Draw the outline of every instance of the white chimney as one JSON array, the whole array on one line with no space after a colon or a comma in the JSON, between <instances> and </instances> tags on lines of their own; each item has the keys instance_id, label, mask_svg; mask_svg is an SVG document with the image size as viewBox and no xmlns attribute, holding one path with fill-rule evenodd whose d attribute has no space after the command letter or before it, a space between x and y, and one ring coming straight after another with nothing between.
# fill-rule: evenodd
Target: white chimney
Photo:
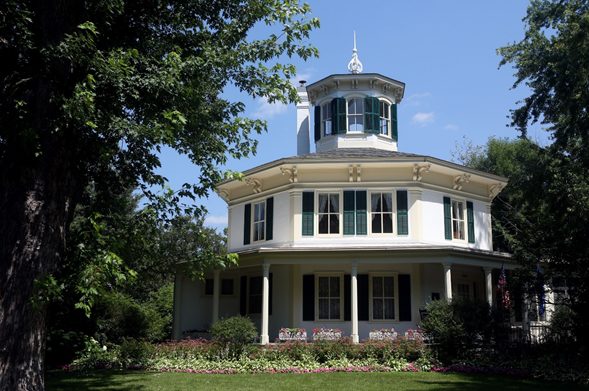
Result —
<instances>
[{"instance_id":1,"label":"white chimney","mask_svg":"<svg viewBox=\"0 0 589 391\"><path fill-rule=\"evenodd\" d=\"M301 80L298 88L297 89L299 100L296 106L297 110L297 155L302 155L310 153L310 140L309 136L310 120L310 113L308 96L307 94L305 85L306 81Z\"/></svg>"}]
</instances>

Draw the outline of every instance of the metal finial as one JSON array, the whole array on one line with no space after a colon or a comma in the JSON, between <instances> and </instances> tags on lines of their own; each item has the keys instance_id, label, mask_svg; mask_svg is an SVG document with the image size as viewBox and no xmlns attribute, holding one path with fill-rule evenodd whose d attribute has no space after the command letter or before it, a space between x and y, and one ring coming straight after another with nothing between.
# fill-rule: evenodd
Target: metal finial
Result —
<instances>
[{"instance_id":1,"label":"metal finial","mask_svg":"<svg viewBox=\"0 0 589 391\"><path fill-rule=\"evenodd\" d=\"M348 64L348 70L352 73L354 74L361 73L363 69L363 66L358 57L358 52L356 46L356 34L354 30L354 44L352 58Z\"/></svg>"}]
</instances>

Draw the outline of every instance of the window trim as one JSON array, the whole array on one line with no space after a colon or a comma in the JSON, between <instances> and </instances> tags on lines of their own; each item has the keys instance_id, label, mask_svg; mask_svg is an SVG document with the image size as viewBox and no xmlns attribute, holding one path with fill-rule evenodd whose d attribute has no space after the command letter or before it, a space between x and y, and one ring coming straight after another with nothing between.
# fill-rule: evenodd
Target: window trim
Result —
<instances>
[{"instance_id":1,"label":"window trim","mask_svg":"<svg viewBox=\"0 0 589 391\"><path fill-rule=\"evenodd\" d=\"M315 303L314 302L315 310L315 322L344 322L344 308L345 310L344 301L344 272L320 272L315 274L315 293L314 297ZM319 317L319 277L339 277L339 285L340 315L340 319L323 319ZM328 297L331 298L331 296Z\"/></svg>"},{"instance_id":2,"label":"window trim","mask_svg":"<svg viewBox=\"0 0 589 391\"><path fill-rule=\"evenodd\" d=\"M369 274L369 321L372 322L381 323L400 322L399 317L399 295L398 272L373 272ZM395 319L373 319L373 277L393 277L394 289L394 298L393 296L394 303Z\"/></svg>"},{"instance_id":3,"label":"window trim","mask_svg":"<svg viewBox=\"0 0 589 391\"><path fill-rule=\"evenodd\" d=\"M452 234L452 241L462 242L466 243L468 240L467 224L467 220L466 199L457 197L450 197L450 219ZM463 217L462 222L462 226L464 237L463 239L457 238L454 237L454 227L453 204L455 202L460 202L462 205L462 213Z\"/></svg>"},{"instance_id":4,"label":"window trim","mask_svg":"<svg viewBox=\"0 0 589 391\"><path fill-rule=\"evenodd\" d=\"M387 189L381 190L377 189L373 189L368 191L367 199L367 212L369 229L368 231L371 236L381 236L386 237L397 236L397 231L395 228L396 219L397 215L397 208L396 189ZM391 208L392 228L393 228L391 233L375 232L372 231L372 195L377 193L390 193L392 202Z\"/></svg>"},{"instance_id":5,"label":"window trim","mask_svg":"<svg viewBox=\"0 0 589 391\"><path fill-rule=\"evenodd\" d=\"M357 95L356 94L345 97L346 101L346 134L361 134L366 133L366 129L365 118L366 109L364 99L369 95ZM360 116L362 123L362 130L358 130L350 131L350 125L349 116L351 115L356 116ZM351 100L358 100L362 102L362 106L363 108L360 114L356 113L350 115L349 109L349 105Z\"/></svg>"},{"instance_id":6,"label":"window trim","mask_svg":"<svg viewBox=\"0 0 589 391\"><path fill-rule=\"evenodd\" d=\"M392 122L391 116L391 109L392 103L389 101L385 99L379 98L379 131L378 135L391 139L391 132L392 134L391 127ZM387 122L387 133L385 134L381 133L381 128L380 121L384 118L380 116L380 104L384 103L388 105L388 106L387 110L388 118L386 118Z\"/></svg>"},{"instance_id":7,"label":"window trim","mask_svg":"<svg viewBox=\"0 0 589 391\"><path fill-rule=\"evenodd\" d=\"M336 190L316 190L314 195L315 199L314 216L314 221L316 229L316 234L313 236L322 237L343 237L343 189ZM338 233L320 233L319 222L319 194L338 194Z\"/></svg>"},{"instance_id":8,"label":"window trim","mask_svg":"<svg viewBox=\"0 0 589 391\"><path fill-rule=\"evenodd\" d=\"M251 243L266 241L266 230L267 214L267 210L266 199L262 200L264 201L254 202L251 203L252 207L251 218ZM255 217L256 215L255 210L257 205L263 205L263 210L264 219L259 221L255 221ZM262 228L262 239L255 239L255 228L256 224L260 224L261 222Z\"/></svg>"}]
</instances>

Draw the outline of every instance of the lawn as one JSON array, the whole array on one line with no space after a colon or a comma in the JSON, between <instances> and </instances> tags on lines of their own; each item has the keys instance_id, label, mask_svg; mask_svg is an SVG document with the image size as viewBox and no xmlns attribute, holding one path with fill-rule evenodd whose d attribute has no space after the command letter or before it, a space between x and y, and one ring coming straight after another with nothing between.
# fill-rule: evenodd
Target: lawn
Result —
<instances>
[{"instance_id":1,"label":"lawn","mask_svg":"<svg viewBox=\"0 0 589 391\"><path fill-rule=\"evenodd\" d=\"M211 375L180 373L128 372L99 372L83 375L57 372L47 374L47 390L115 390L119 391L182 390L270 390L278 391L293 390L359 390L363 391L391 389L398 390L519 390L539 391L544 390L589 390L588 387L514 379L505 377L493 377L477 375L396 372L390 373L335 373L313 374L257 374Z\"/></svg>"}]
</instances>

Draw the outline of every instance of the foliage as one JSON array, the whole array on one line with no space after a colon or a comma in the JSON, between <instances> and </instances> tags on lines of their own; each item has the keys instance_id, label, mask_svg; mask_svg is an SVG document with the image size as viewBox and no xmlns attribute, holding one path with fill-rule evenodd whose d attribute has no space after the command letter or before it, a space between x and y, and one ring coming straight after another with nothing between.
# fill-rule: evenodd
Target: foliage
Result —
<instances>
[{"instance_id":1,"label":"foliage","mask_svg":"<svg viewBox=\"0 0 589 391\"><path fill-rule=\"evenodd\" d=\"M427 306L427 315L423 320L421 326L432 343L440 359L445 363L457 359L471 356L474 349L483 346L489 346L496 326L489 307L487 303L464 300L454 300L450 303L444 300L432 301Z\"/></svg>"},{"instance_id":2,"label":"foliage","mask_svg":"<svg viewBox=\"0 0 589 391\"><path fill-rule=\"evenodd\" d=\"M589 327L589 313L585 310L589 305L589 247L585 244L589 233L589 156L589 114L586 109L589 105L589 30L589 3L582 0L563 1L551 0L536 0L529 5L525 19L525 34L523 40L499 49L499 54L503 56L502 65L509 64L515 68L515 87L523 85L529 88L529 94L511 114L511 122L525 138L529 126L539 122L550 135L552 143L545 148L545 164L541 167L546 171L538 178L531 174L532 179L541 186L536 187L537 194L525 199L531 205L524 215L529 218L530 224L517 226L517 230L512 230L512 246L519 261L529 267L539 261L545 262L548 277L556 276L565 279L569 290L575 335L580 347L589 353L589 337L586 332ZM539 198L536 208L532 207Z\"/></svg>"},{"instance_id":3,"label":"foliage","mask_svg":"<svg viewBox=\"0 0 589 391\"><path fill-rule=\"evenodd\" d=\"M141 341L125 338L118 349L120 363L123 368L143 368L147 367L152 356L154 349L153 345L145 341Z\"/></svg>"},{"instance_id":4,"label":"foliage","mask_svg":"<svg viewBox=\"0 0 589 391\"><path fill-rule=\"evenodd\" d=\"M565 305L557 305L554 312L551 314L550 321L548 338L552 341L559 343L563 345L570 344L574 342L572 331L574 330L574 315L569 307Z\"/></svg>"},{"instance_id":5,"label":"foliage","mask_svg":"<svg viewBox=\"0 0 589 391\"><path fill-rule=\"evenodd\" d=\"M182 214L201 220L205 209L197 203L224 177L223 166L230 158L241 158L255 152L257 134L267 129L265 120L245 118L244 97L264 98L269 102L292 103L298 98L291 81L297 71L290 62L293 57L306 59L319 53L308 41L311 32L320 22L310 16L310 7L297 1L263 0L125 2L117 0L99 0L83 2L37 2L8 0L0 4L0 47L2 91L0 99L0 175L0 207L0 230L5 241L0 248L3 294L0 298L0 329L7 350L18 353L0 356L0 388L18 388L20 383L42 390L42 381L45 303L40 311L32 312L33 297L50 297L33 285L43 285L63 262L67 232L77 206L88 187L115 191L139 188L149 207L147 212L167 222ZM116 236L102 242L104 215L90 208L85 216L94 216L95 227L81 230L94 237L92 241L80 240L72 275L84 277L65 281L75 284L74 295L80 299L78 307L87 313L102 292L132 275L125 262L132 262L116 251ZM195 166L195 181L173 190L166 187L167 180L159 173L161 152L167 148L187 157ZM191 255L198 275L199 261L223 265L236 262L234 257L206 249ZM208 236L202 230L195 230L198 243ZM262 25L262 34L252 35L251 28ZM227 90L237 90L236 99L228 99Z\"/></svg>"},{"instance_id":6,"label":"foliage","mask_svg":"<svg viewBox=\"0 0 589 391\"><path fill-rule=\"evenodd\" d=\"M237 316L219 320L212 325L210 331L214 341L218 342L223 347L224 355L230 358L239 358L245 350L246 346L252 343L257 338L257 329L251 320L246 317Z\"/></svg>"},{"instance_id":7,"label":"foliage","mask_svg":"<svg viewBox=\"0 0 589 391\"><path fill-rule=\"evenodd\" d=\"M68 369L92 369L91 363L97 363L98 368L142 368L163 372L171 371L178 372L227 374L246 373L318 373L339 371L350 372L366 372L399 371L416 372L425 371L469 373L538 378L553 381L584 383L589 382L589 368L576 356L571 356L554 345L521 345L503 352L479 348L469 357L444 366L434 359L424 342L400 338L396 341L369 341L354 345L349 341L324 341L317 343L289 342L267 346L253 345L238 359L227 358L221 345L213 341L199 339L168 342L154 345L138 341L126 341L120 346L110 346L107 351L101 350L100 344L94 343L95 348L91 354L84 352ZM106 356L112 361L105 361Z\"/></svg>"},{"instance_id":8,"label":"foliage","mask_svg":"<svg viewBox=\"0 0 589 391\"><path fill-rule=\"evenodd\" d=\"M71 368L81 370L104 369L112 369L120 367L120 363L117 349L112 346L103 345L93 338L87 338L82 351L78 352L78 357L71 363Z\"/></svg>"},{"instance_id":9,"label":"foliage","mask_svg":"<svg viewBox=\"0 0 589 391\"><path fill-rule=\"evenodd\" d=\"M96 331L99 335L103 335L109 342L120 343L126 338L140 339L151 341L160 341L171 337L171 329L173 305L172 299L173 289L172 284L167 284L157 291L148 301L141 303L124 293L115 291L103 293L97 303L93 317L96 322L97 327Z\"/></svg>"}]
</instances>

